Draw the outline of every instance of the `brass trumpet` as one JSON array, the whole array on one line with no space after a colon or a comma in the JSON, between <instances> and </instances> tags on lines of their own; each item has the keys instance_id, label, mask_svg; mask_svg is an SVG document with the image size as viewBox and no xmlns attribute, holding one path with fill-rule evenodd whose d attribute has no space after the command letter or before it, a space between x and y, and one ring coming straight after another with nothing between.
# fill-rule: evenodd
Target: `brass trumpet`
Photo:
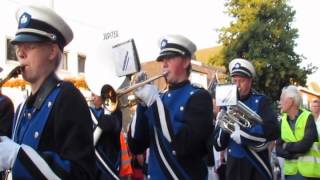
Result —
<instances>
[{"instance_id":1,"label":"brass trumpet","mask_svg":"<svg viewBox=\"0 0 320 180\"><path fill-rule=\"evenodd\" d=\"M12 78L16 78L18 75L22 73L24 66L20 65L18 66L17 66L13 69L12 69L8 75L3 79L0 81L0 87L2 87L5 83L6 82Z\"/></svg>"},{"instance_id":2,"label":"brass trumpet","mask_svg":"<svg viewBox=\"0 0 320 180\"><path fill-rule=\"evenodd\" d=\"M123 88L116 91L115 91L113 87L107 84L104 88L105 88L103 92L101 92L101 97L105 98L104 99L104 106L111 112L113 112L120 106L119 99L122 96L133 91L134 90L160 78L165 76L169 73L168 72L164 72L163 74L149 78L149 79L139 83L133 85L129 87Z\"/></svg>"}]
</instances>

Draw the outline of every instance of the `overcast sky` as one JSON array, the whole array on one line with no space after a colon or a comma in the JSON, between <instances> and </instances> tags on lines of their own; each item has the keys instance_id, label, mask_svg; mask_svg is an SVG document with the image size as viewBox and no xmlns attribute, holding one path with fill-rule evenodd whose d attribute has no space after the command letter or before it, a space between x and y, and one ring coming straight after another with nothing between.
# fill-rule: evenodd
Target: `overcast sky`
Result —
<instances>
[{"instance_id":1,"label":"overcast sky","mask_svg":"<svg viewBox=\"0 0 320 180\"><path fill-rule=\"evenodd\" d=\"M224 13L225 9L224 4L225 0L132 0L89 0L53 0L48 5L53 7L58 13L70 20L85 25L105 29L106 32L110 30L119 30L121 34L129 38L134 38L136 42L140 58L143 61L152 60L157 56L158 52L157 42L160 36L167 34L175 33L185 35L195 42L199 49L217 46L218 34L215 29L228 25L231 19ZM320 26L317 25L319 14L320 0L309 0L305 1L299 0L292 0L288 2L290 3L296 11L294 26L298 28L300 37L296 41L297 45L296 52L305 56L307 60L303 62L303 65L310 63L320 67L320 54L318 53L320 40ZM320 69L316 74L312 75L309 80L316 80L320 85ZM33 1L40 2L38 0Z\"/></svg>"}]
</instances>

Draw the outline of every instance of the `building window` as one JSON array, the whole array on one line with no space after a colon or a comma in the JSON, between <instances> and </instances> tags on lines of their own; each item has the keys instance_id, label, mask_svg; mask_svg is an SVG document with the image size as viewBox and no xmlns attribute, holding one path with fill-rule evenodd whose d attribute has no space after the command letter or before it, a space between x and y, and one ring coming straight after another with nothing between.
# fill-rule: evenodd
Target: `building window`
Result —
<instances>
[{"instance_id":1,"label":"building window","mask_svg":"<svg viewBox=\"0 0 320 180\"><path fill-rule=\"evenodd\" d=\"M191 73L189 79L191 82L192 83L199 85L204 88L207 88L208 81L207 74L205 73L200 72L196 71L191 71Z\"/></svg>"},{"instance_id":2,"label":"building window","mask_svg":"<svg viewBox=\"0 0 320 180\"><path fill-rule=\"evenodd\" d=\"M60 65L60 69L64 70L68 70L68 52L64 52L63 55Z\"/></svg>"},{"instance_id":3,"label":"building window","mask_svg":"<svg viewBox=\"0 0 320 180\"><path fill-rule=\"evenodd\" d=\"M7 52L6 59L9 60L18 61L15 50L15 46L11 44L11 39L7 38L6 39L6 48Z\"/></svg>"},{"instance_id":4,"label":"building window","mask_svg":"<svg viewBox=\"0 0 320 180\"><path fill-rule=\"evenodd\" d=\"M86 56L84 55L78 54L78 72L80 73L84 73L85 71L85 64Z\"/></svg>"}]
</instances>

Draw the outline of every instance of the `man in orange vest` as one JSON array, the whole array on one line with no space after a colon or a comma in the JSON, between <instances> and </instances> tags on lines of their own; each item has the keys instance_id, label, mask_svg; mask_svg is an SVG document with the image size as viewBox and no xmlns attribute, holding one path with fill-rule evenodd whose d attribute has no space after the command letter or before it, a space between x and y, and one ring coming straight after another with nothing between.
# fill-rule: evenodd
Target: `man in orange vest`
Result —
<instances>
[{"instance_id":1,"label":"man in orange vest","mask_svg":"<svg viewBox=\"0 0 320 180\"><path fill-rule=\"evenodd\" d=\"M121 155L120 151L121 147L121 143L119 139L121 133L122 121L122 113L119 109L114 112L109 114L104 108L103 105L104 100L105 97L94 94L92 94L92 98L94 107L89 107L91 114L91 118L94 124L94 141L97 167L98 167L97 179L112 179L119 180L120 159ZM101 90L103 93L107 86L103 86Z\"/></svg>"},{"instance_id":2,"label":"man in orange vest","mask_svg":"<svg viewBox=\"0 0 320 180\"><path fill-rule=\"evenodd\" d=\"M125 137L123 132L121 132L120 134L120 138L121 156L121 162L119 175L121 178L128 179L132 176L133 172L131 164L131 158L129 154L128 147Z\"/></svg>"}]
</instances>

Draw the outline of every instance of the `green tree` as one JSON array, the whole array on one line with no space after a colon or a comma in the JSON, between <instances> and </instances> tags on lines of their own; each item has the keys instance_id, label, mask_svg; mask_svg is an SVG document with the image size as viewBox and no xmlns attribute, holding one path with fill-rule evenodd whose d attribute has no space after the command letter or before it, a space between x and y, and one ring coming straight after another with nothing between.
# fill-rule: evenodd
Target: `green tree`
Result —
<instances>
[{"instance_id":1,"label":"green tree","mask_svg":"<svg viewBox=\"0 0 320 180\"><path fill-rule=\"evenodd\" d=\"M254 65L257 72L257 76L255 80L254 88L275 100L279 99L282 87L291 84L305 85L308 74L311 74L316 68L310 64L306 67L298 67L305 57L294 52L294 48L296 45L295 40L298 36L298 30L292 27L295 11L287 4L287 0L229 0L225 5L227 8L227 13L234 18L228 27L224 27L220 29L219 41L222 43L222 51L211 59L208 64L217 65L224 65L228 70L228 65L231 60L235 58L243 58L251 61Z\"/></svg>"}]
</instances>

